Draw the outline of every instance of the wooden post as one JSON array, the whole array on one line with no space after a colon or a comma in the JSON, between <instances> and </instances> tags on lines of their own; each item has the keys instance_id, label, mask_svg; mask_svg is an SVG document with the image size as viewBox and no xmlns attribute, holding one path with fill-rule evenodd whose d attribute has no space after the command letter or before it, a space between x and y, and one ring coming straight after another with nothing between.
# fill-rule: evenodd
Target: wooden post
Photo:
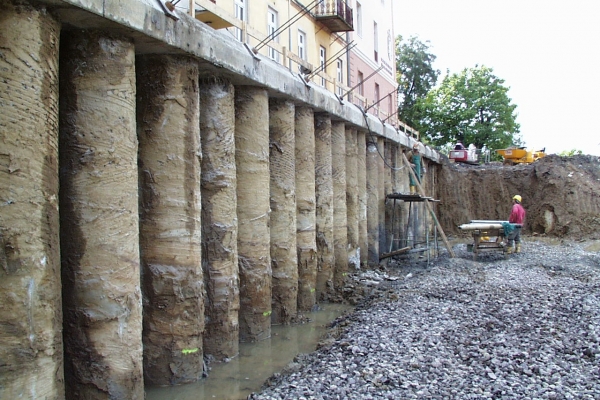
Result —
<instances>
[{"instance_id":1,"label":"wooden post","mask_svg":"<svg viewBox=\"0 0 600 400\"><path fill-rule=\"evenodd\" d=\"M286 46L283 46L282 49L282 65L287 68L290 69L290 65L288 61L288 54Z\"/></svg>"},{"instance_id":2,"label":"wooden post","mask_svg":"<svg viewBox=\"0 0 600 400\"><path fill-rule=\"evenodd\" d=\"M399 249L382 254L379 258L380 260L391 257L395 255L397 255L405 253L411 250L411 247L405 247L400 249Z\"/></svg>"},{"instance_id":3,"label":"wooden post","mask_svg":"<svg viewBox=\"0 0 600 400\"><path fill-rule=\"evenodd\" d=\"M430 205L428 200L425 197L424 201L428 210L432 216L436 225L449 252L452 258L455 258L456 256L452 249L438 220ZM412 177L416 184L419 192L422 196L426 196L422 188L418 179L404 153L402 153L402 158L408 169L409 173Z\"/></svg>"},{"instance_id":4,"label":"wooden post","mask_svg":"<svg viewBox=\"0 0 600 400\"><path fill-rule=\"evenodd\" d=\"M195 18L195 0L190 0L189 3L189 11L188 9L189 15L193 18Z\"/></svg>"}]
</instances>

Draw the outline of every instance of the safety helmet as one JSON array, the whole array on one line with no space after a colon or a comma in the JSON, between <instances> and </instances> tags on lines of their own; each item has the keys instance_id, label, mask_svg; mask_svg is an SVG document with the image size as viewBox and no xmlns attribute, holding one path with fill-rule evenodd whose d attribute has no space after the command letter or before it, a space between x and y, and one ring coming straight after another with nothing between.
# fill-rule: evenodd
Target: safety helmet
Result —
<instances>
[{"instance_id":1,"label":"safety helmet","mask_svg":"<svg viewBox=\"0 0 600 400\"><path fill-rule=\"evenodd\" d=\"M522 197L520 195L516 195L511 199L515 200L520 203L522 201Z\"/></svg>"},{"instance_id":2,"label":"safety helmet","mask_svg":"<svg viewBox=\"0 0 600 400\"><path fill-rule=\"evenodd\" d=\"M418 150L419 150L419 145L418 143L414 143L413 145L413 149Z\"/></svg>"}]
</instances>

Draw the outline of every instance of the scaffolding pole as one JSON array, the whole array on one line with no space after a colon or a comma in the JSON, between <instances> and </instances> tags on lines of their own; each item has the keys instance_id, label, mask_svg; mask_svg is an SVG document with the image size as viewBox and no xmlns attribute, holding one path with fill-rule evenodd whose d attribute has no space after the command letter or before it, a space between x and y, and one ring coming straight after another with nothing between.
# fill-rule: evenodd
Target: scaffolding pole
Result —
<instances>
[{"instance_id":1,"label":"scaffolding pole","mask_svg":"<svg viewBox=\"0 0 600 400\"><path fill-rule=\"evenodd\" d=\"M404 153L402 153L402 157L404 162L408 169L409 173L416 184L418 190L420 194L424 197L424 201L428 210L434 221L438 229L446 247L451 257L455 258L456 256L452 249L442 228L427 198L421 185L419 180L413 170L409 162Z\"/></svg>"}]
</instances>

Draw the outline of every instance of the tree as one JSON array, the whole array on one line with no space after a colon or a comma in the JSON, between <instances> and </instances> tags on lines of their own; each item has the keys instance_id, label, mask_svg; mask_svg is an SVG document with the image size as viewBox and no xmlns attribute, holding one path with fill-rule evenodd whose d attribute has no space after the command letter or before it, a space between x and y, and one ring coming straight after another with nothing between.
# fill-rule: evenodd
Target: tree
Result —
<instances>
[{"instance_id":1,"label":"tree","mask_svg":"<svg viewBox=\"0 0 600 400\"><path fill-rule=\"evenodd\" d=\"M473 68L465 68L461 73L446 75L440 86L429 91L426 97L418 100L414 108L417 122L414 127L432 144L440 146L460 140L465 144L474 143L479 149L484 145L491 149L497 149L521 145L520 126L516 121L516 105L513 105L507 93L509 88L504 85L504 81L493 74L493 69L483 66Z\"/></svg>"},{"instance_id":2,"label":"tree","mask_svg":"<svg viewBox=\"0 0 600 400\"><path fill-rule=\"evenodd\" d=\"M424 98L427 94L435 85L440 74L440 70L435 70L432 65L437 57L429 52L429 42L423 43L416 37L410 37L407 41L403 41L402 36L396 36L396 61L398 89L398 97L399 101L398 114L399 119L414 127L417 121L415 118L415 105L420 98Z\"/></svg>"}]
</instances>

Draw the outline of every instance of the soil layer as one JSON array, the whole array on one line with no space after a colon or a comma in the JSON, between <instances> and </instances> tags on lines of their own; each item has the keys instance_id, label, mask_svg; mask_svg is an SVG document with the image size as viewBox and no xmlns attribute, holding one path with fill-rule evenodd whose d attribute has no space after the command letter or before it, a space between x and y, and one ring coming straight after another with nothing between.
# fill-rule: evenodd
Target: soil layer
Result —
<instances>
[{"instance_id":1,"label":"soil layer","mask_svg":"<svg viewBox=\"0 0 600 400\"><path fill-rule=\"evenodd\" d=\"M528 165L507 166L497 163L474 166L463 164L453 164L446 161L439 168L438 195L441 200L438 210L439 221L448 234L460 234L458 226L475 219L498 220L507 220L512 206L512 197L517 194L523 197L522 203L527 212L524 230L526 234L563 237L567 236L574 239L589 238L598 238L600 234L600 158L596 156L582 155L567 157L551 155Z\"/></svg>"}]
</instances>

